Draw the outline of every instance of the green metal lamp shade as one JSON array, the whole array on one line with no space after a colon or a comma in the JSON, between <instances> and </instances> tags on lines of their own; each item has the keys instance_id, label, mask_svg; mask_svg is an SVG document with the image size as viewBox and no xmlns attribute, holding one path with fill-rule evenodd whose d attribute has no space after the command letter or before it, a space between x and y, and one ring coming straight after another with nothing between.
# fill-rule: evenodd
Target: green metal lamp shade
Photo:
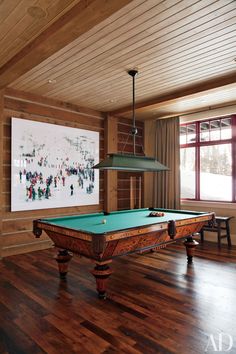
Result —
<instances>
[{"instance_id":1,"label":"green metal lamp shade","mask_svg":"<svg viewBox=\"0 0 236 354\"><path fill-rule=\"evenodd\" d=\"M107 170L116 170L127 171L152 172L165 171L170 169L163 165L153 158L149 157L132 155L120 154L108 154L106 159L102 161L93 167L94 169Z\"/></svg>"}]
</instances>

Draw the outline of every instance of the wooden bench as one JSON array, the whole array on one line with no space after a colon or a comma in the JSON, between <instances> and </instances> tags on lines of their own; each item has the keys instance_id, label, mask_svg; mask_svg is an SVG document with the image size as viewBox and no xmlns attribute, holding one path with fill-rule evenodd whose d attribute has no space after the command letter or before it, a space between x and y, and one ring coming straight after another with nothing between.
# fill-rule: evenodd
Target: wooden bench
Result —
<instances>
[{"instance_id":1,"label":"wooden bench","mask_svg":"<svg viewBox=\"0 0 236 354\"><path fill-rule=\"evenodd\" d=\"M218 243L219 249L221 246L221 239L223 238L227 238L228 247L230 248L231 246L231 242L230 227L229 222L233 217L220 216L216 216L215 219L215 221L213 225L207 225L203 227L200 233L201 235L201 240L203 243L204 239L204 231L212 232L216 232L217 233ZM222 234L221 233L225 231L227 232Z\"/></svg>"}]
</instances>

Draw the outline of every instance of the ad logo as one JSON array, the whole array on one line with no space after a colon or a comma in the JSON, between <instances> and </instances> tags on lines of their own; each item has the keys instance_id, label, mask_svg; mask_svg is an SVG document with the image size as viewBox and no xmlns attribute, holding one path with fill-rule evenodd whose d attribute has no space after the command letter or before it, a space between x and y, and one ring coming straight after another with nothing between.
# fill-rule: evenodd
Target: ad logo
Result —
<instances>
[{"instance_id":1,"label":"ad logo","mask_svg":"<svg viewBox=\"0 0 236 354\"><path fill-rule=\"evenodd\" d=\"M233 345L233 338L230 334L226 333L221 333L216 336L215 336L212 334L209 335L208 339L207 344L204 351L206 352L210 351L221 352L228 352L232 349Z\"/></svg>"}]
</instances>

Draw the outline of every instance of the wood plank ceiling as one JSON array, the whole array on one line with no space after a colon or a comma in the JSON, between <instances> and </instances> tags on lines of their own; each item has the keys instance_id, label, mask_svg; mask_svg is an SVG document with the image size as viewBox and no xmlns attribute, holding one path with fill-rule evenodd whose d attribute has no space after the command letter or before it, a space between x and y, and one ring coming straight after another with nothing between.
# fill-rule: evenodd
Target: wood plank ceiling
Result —
<instances>
[{"instance_id":1,"label":"wood plank ceiling","mask_svg":"<svg viewBox=\"0 0 236 354\"><path fill-rule=\"evenodd\" d=\"M46 29L54 22L79 2L81 0L65 0L43 1L33 0L29 1L21 0L8 0L4 1L0 1L0 45L1 49L0 54L0 67L3 65L15 55L29 43Z\"/></svg>"},{"instance_id":2,"label":"wood plank ceiling","mask_svg":"<svg viewBox=\"0 0 236 354\"><path fill-rule=\"evenodd\" d=\"M132 82L126 71L131 68L136 68L140 71L136 83L137 117L142 119L192 111L211 106L236 103L236 0L230 0L145 0L133 0L104 19L56 52L9 84L10 88L65 101L100 111L112 111L125 115L130 110ZM52 6L50 1L31 1L30 9L41 3L40 8L49 14L45 19L39 10L23 11L21 6L29 2L23 1L9 1L9 4L16 3L20 10L18 16L10 14L10 7L4 1L0 5L1 17L5 19L1 26L4 31L0 43L3 47L0 59L2 64L7 62L11 56L15 53L36 36L67 10L79 1L54 1ZM8 34L9 24L15 17L16 24ZM38 15L37 24L31 19ZM5 5L5 12L1 11ZM22 20L27 17L26 23ZM26 28L21 27L23 22Z\"/></svg>"}]
</instances>

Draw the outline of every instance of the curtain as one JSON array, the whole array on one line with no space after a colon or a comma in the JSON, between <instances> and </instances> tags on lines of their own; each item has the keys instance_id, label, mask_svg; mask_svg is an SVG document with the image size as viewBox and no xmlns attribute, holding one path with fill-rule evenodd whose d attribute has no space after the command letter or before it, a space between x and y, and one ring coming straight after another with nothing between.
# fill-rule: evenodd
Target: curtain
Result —
<instances>
[{"instance_id":1,"label":"curtain","mask_svg":"<svg viewBox=\"0 0 236 354\"><path fill-rule=\"evenodd\" d=\"M154 200L153 206L162 208L179 209L180 207L180 158L179 135L179 118L177 117L167 119L161 119L156 121L156 159L170 169L170 171L160 172L154 174L154 194L153 196Z\"/></svg>"}]
</instances>

